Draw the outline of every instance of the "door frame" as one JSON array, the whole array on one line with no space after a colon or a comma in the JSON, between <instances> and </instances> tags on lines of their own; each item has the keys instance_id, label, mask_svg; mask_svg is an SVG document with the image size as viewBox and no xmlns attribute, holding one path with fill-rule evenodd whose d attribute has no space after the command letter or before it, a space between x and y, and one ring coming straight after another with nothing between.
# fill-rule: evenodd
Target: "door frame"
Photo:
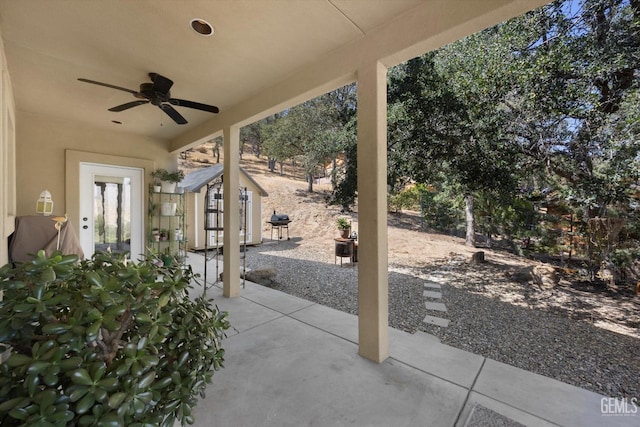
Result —
<instances>
[{"instance_id":1,"label":"door frame","mask_svg":"<svg viewBox=\"0 0 640 427\"><path fill-rule=\"evenodd\" d=\"M147 229L148 195L148 183L152 181L150 174L155 168L155 162L152 160L86 152L74 150L65 150L65 208L72 226L73 226L77 235L80 236L80 218L79 214L80 210L80 163L91 163L143 169L142 196L143 200L142 209L142 213L143 249L145 246L144 238Z\"/></svg>"},{"instance_id":2,"label":"door frame","mask_svg":"<svg viewBox=\"0 0 640 427\"><path fill-rule=\"evenodd\" d=\"M130 204L131 237L129 259L136 261L145 253L144 204L143 190L144 182L144 170L140 168L124 167L108 164L101 164L82 162L80 166L80 178L79 182L81 198L80 202L81 230L78 236L86 258L95 252L95 207L94 203L96 176L111 177L118 179L127 177L131 178L130 187ZM88 199L83 201L81 197L85 197Z\"/></svg>"}]
</instances>

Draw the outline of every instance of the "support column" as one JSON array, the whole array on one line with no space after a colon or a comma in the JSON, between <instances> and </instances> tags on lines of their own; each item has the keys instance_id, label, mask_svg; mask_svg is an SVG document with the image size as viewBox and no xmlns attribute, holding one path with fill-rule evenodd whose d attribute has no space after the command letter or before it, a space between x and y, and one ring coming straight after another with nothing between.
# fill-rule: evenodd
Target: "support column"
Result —
<instances>
[{"instance_id":1,"label":"support column","mask_svg":"<svg viewBox=\"0 0 640 427\"><path fill-rule=\"evenodd\" d=\"M387 141L386 135L387 123L386 67L378 62L361 67L358 71L357 131L358 191L359 264L358 268L359 328L359 355L381 364L388 356L388 266L387 225Z\"/></svg>"},{"instance_id":2,"label":"support column","mask_svg":"<svg viewBox=\"0 0 640 427\"><path fill-rule=\"evenodd\" d=\"M224 226L223 247L223 296L228 297L234 297L240 295L240 276L239 259L240 255L239 236L239 127L232 127L223 129L224 145L223 188L223 222Z\"/></svg>"}]
</instances>

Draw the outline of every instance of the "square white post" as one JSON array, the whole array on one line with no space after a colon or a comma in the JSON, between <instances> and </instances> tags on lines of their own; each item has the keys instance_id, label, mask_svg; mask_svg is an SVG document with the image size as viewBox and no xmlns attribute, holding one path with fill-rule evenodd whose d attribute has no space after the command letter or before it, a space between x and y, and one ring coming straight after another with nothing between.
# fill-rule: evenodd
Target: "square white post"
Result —
<instances>
[{"instance_id":1,"label":"square white post","mask_svg":"<svg viewBox=\"0 0 640 427\"><path fill-rule=\"evenodd\" d=\"M223 129L224 145L223 186L223 222L224 226L223 245L223 296L228 297L234 297L240 295L240 275L239 216L239 127L231 127Z\"/></svg>"},{"instance_id":2,"label":"square white post","mask_svg":"<svg viewBox=\"0 0 640 427\"><path fill-rule=\"evenodd\" d=\"M359 261L358 272L359 319L359 355L379 363L388 358L388 282L387 209L387 158L386 136L387 122L386 67L377 62L360 68L358 72L357 130L358 192Z\"/></svg>"}]
</instances>

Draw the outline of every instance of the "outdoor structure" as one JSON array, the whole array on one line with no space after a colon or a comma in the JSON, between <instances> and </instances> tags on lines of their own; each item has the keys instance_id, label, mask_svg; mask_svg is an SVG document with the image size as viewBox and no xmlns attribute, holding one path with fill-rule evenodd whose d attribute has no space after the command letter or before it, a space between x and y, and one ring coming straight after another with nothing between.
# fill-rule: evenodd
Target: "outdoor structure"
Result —
<instances>
[{"instance_id":1,"label":"outdoor structure","mask_svg":"<svg viewBox=\"0 0 640 427\"><path fill-rule=\"evenodd\" d=\"M223 163L212 166L188 173L181 184L187 192L186 196L187 200L187 236L189 249L204 249L206 234L209 234L207 247L213 247L215 240L215 231L205 232L204 226L205 222L204 218L206 205L205 198L208 184L223 176ZM262 198L269 195L243 168L240 168L239 181L239 187L247 190L247 223L246 230L247 236L246 245L254 245L262 243ZM224 234L220 233L220 242ZM244 235L239 238L244 240Z\"/></svg>"},{"instance_id":2,"label":"outdoor structure","mask_svg":"<svg viewBox=\"0 0 640 427\"><path fill-rule=\"evenodd\" d=\"M31 214L38 195L47 188L57 201L55 215L67 213L81 240L92 231L91 192L87 193L82 183L92 183L98 166L132 181L132 246L144 237L146 191L153 168L177 168L177 154L220 135L224 136L224 193L238 194L240 182L239 156L240 128L262 118L357 80L358 100L359 293L358 352L364 357L380 363L388 357L386 166L386 86L387 68L545 4L548 0L294 0L241 2L234 0L177 2L150 0L76 0L1 0L0 165L0 264L7 261L7 236L12 232L15 216ZM180 126L154 105L142 105L116 113L107 109L133 100L139 84L150 81L148 73L159 73L174 80L173 96L219 106L219 114L177 107L189 122ZM224 198L224 226L231 230L238 229L238 198ZM239 278L229 275L224 278L224 297L235 297L241 293ZM196 33L189 23L209 21L214 28L207 37ZM225 232L224 247L239 247L239 233ZM224 257L224 271L239 269L239 256ZM107 83L106 88L77 81L79 77Z\"/></svg>"}]
</instances>

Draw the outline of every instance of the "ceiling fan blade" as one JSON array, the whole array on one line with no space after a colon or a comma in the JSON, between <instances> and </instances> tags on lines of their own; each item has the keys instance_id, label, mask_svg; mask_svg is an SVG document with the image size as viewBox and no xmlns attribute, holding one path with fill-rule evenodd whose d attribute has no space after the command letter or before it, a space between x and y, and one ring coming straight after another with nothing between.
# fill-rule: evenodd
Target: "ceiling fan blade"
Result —
<instances>
[{"instance_id":1,"label":"ceiling fan blade","mask_svg":"<svg viewBox=\"0 0 640 427\"><path fill-rule=\"evenodd\" d=\"M109 84L91 80L82 78L78 78L79 81L89 83L106 87L123 91L130 93L134 95L140 94L136 91L121 87Z\"/></svg>"},{"instance_id":2,"label":"ceiling fan blade","mask_svg":"<svg viewBox=\"0 0 640 427\"><path fill-rule=\"evenodd\" d=\"M191 108L209 112L214 113L218 113L219 111L218 107L210 105L200 103L186 100L172 98L168 100L172 105Z\"/></svg>"},{"instance_id":3,"label":"ceiling fan blade","mask_svg":"<svg viewBox=\"0 0 640 427\"><path fill-rule=\"evenodd\" d=\"M186 119L171 106L172 105L166 104L157 105L178 124L184 124L188 123Z\"/></svg>"},{"instance_id":4,"label":"ceiling fan blade","mask_svg":"<svg viewBox=\"0 0 640 427\"><path fill-rule=\"evenodd\" d=\"M123 111L133 107L149 103L149 101L137 100L139 101L134 101L117 106L108 109L108 111L117 112Z\"/></svg>"},{"instance_id":5,"label":"ceiling fan blade","mask_svg":"<svg viewBox=\"0 0 640 427\"><path fill-rule=\"evenodd\" d=\"M159 74L155 73L149 73L149 77L150 77L153 83L153 91L158 93L167 94L169 93L169 91L173 84L173 81Z\"/></svg>"}]
</instances>

